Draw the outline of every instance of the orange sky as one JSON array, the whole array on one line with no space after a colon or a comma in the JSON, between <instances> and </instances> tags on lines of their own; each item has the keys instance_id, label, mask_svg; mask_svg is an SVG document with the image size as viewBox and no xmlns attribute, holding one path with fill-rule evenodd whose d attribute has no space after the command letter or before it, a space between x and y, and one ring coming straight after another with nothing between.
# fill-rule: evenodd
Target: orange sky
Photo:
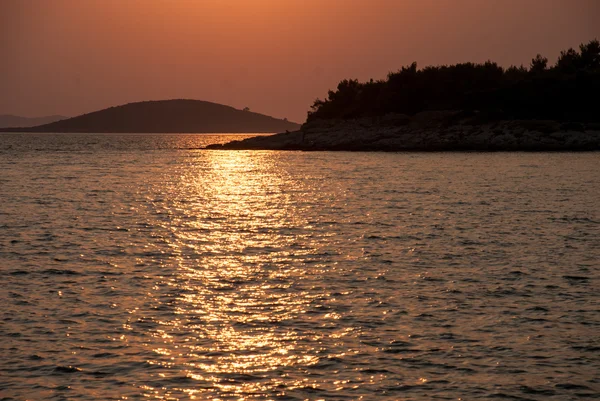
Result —
<instances>
[{"instance_id":1,"label":"orange sky","mask_svg":"<svg viewBox=\"0 0 600 401\"><path fill-rule=\"evenodd\" d=\"M420 66L492 59L504 65L525 64L538 52L554 61L561 50L600 36L600 0L231 0L0 0L0 114L35 116L54 114L74 115L128 102L153 99L190 98L212 101L303 122L309 106L316 97L322 97L343 78L384 78L388 72L417 60Z\"/></svg>"}]
</instances>

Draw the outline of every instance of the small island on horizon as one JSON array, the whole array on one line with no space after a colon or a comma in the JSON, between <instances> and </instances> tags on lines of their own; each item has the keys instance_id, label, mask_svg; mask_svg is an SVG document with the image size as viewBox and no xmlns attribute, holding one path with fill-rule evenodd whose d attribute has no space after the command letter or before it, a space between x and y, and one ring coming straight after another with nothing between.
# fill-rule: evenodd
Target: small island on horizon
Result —
<instances>
[{"instance_id":1,"label":"small island on horizon","mask_svg":"<svg viewBox=\"0 0 600 401\"><path fill-rule=\"evenodd\" d=\"M14 127L22 128L27 127L33 127L54 122L57 121L67 119L68 117L60 115L53 115L38 117L26 117L17 115L9 114L0 115L0 129Z\"/></svg>"},{"instance_id":2,"label":"small island on horizon","mask_svg":"<svg viewBox=\"0 0 600 401\"><path fill-rule=\"evenodd\" d=\"M241 110L228 106L206 101L185 99L150 101L137 102L109 108L58 121L32 127L6 128L1 128L0 132L34 132L57 133L272 133L299 129L301 125L284 119L279 119L250 111L248 108Z\"/></svg>"},{"instance_id":3,"label":"small island on horizon","mask_svg":"<svg viewBox=\"0 0 600 401\"><path fill-rule=\"evenodd\" d=\"M582 151L600 150L600 102L597 97L600 92L600 41L594 40L579 46L579 51L572 48L562 52L556 63L550 67L546 58L538 54L531 62L529 68L512 66L506 69L491 61L482 64L468 63L418 68L416 63L389 74L386 80L362 82L347 79L340 82L336 90L330 90L326 99L317 99L311 107L306 123L297 131L230 142L222 145L209 145L207 149L251 149L276 150L407 151Z\"/></svg>"}]
</instances>

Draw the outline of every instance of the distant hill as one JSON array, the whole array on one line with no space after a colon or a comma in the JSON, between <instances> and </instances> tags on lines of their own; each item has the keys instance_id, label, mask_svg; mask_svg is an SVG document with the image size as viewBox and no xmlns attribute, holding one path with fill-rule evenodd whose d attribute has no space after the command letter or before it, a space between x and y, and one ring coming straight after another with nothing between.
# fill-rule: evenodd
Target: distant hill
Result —
<instances>
[{"instance_id":1,"label":"distant hill","mask_svg":"<svg viewBox=\"0 0 600 401\"><path fill-rule=\"evenodd\" d=\"M10 129L10 131L73 133L191 133L253 133L266 132L273 133L299 129L299 124L244 110L239 110L228 106L204 101L179 99L181 100L170 100L138 102L109 108L60 121L25 129Z\"/></svg>"},{"instance_id":2,"label":"distant hill","mask_svg":"<svg viewBox=\"0 0 600 401\"><path fill-rule=\"evenodd\" d=\"M59 115L55 115L42 117L34 117L32 118L13 115L0 115L0 128L13 127L31 127L50 123L61 120L69 118L64 116Z\"/></svg>"}]
</instances>

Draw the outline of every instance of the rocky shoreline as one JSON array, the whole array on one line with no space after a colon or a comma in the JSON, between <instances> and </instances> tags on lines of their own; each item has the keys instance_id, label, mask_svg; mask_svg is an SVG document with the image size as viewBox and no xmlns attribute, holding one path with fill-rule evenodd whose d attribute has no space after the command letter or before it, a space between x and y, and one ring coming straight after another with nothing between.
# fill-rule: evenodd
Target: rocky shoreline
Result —
<instances>
[{"instance_id":1,"label":"rocky shoreline","mask_svg":"<svg viewBox=\"0 0 600 401\"><path fill-rule=\"evenodd\" d=\"M413 116L395 114L380 117L345 120L317 120L306 123L297 131L281 133L270 136L253 137L220 145L208 145L206 149L243 150L290 150L313 151L387 151L392 152L405 151L600 151L600 124L594 123L590 124L541 120L515 120L491 119L478 114L459 112L423 112Z\"/></svg>"}]
</instances>

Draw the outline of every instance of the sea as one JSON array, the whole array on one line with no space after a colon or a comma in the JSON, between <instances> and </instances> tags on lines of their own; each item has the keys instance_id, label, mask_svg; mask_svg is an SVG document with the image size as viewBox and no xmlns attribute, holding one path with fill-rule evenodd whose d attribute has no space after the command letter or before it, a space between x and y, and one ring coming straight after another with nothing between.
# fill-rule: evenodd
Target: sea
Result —
<instances>
[{"instance_id":1,"label":"sea","mask_svg":"<svg viewBox=\"0 0 600 401\"><path fill-rule=\"evenodd\" d=\"M0 400L557 400L600 399L600 153L402 153L231 151L201 149L207 144L239 139L245 135L165 134L14 134L0 134Z\"/></svg>"}]
</instances>

